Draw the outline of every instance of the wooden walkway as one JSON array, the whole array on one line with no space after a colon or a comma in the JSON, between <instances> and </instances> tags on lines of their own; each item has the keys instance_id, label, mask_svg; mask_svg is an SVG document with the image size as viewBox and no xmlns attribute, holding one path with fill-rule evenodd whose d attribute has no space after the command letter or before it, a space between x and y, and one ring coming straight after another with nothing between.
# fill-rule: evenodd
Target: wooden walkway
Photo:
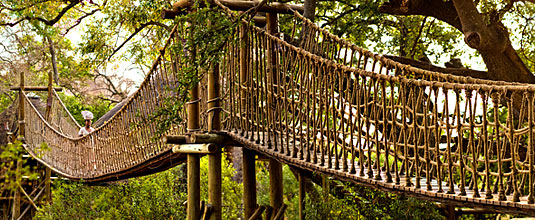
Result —
<instances>
[{"instance_id":1,"label":"wooden walkway","mask_svg":"<svg viewBox=\"0 0 535 220\"><path fill-rule=\"evenodd\" d=\"M439 202L444 202L458 206L465 207L473 207L493 209L509 213L517 213L535 215L535 204L527 204L527 197L521 197L521 202L512 202L512 195L507 195L507 201L498 201L498 193L493 193L493 199L485 199L485 192L480 192L481 197L473 198L473 191L469 189L466 190L466 196L461 196L460 191L456 186L455 193L451 194L446 193L447 189L447 183L443 182L442 185L444 192L438 192L438 183L434 178L431 182L432 190L427 190L426 181L423 177L420 181L421 188L415 188L416 177L411 177L412 186L406 186L406 175L400 175L400 180L399 184L392 182L387 182L386 172L382 171L380 181L374 177L370 178L367 175L368 169L363 169L364 176L359 175L361 171L358 165L355 168L357 172L353 174L347 171L340 169L329 168L326 164L322 166L299 158L295 158L286 153L282 154L278 151L274 151L272 146L270 149L267 145L255 142L259 138L257 132L250 132L246 135L242 135L240 131L226 132L231 138L240 143L245 147L251 149L275 159L285 164L314 172L321 173L342 181L350 181L358 184L388 192L400 194L405 194L422 199ZM264 137L260 132L260 140ZM373 173L377 173L377 169L373 169ZM353 163L348 163L349 167Z\"/></svg>"}]
</instances>

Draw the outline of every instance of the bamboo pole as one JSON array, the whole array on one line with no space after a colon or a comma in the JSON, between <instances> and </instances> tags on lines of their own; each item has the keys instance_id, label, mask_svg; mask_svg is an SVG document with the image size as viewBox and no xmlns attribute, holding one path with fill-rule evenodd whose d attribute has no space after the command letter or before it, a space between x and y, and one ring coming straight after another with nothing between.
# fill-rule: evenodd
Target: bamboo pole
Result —
<instances>
[{"instance_id":1,"label":"bamboo pole","mask_svg":"<svg viewBox=\"0 0 535 220\"><path fill-rule=\"evenodd\" d=\"M51 112L52 102L53 88L54 90L53 86L53 76L51 72L49 72L48 77L48 87L47 85L48 93L46 109L46 120L50 122ZM51 170L49 167L45 167L45 201L50 202L52 198L51 189L51 179L50 181L51 174ZM54 65L55 65L55 61L53 60ZM53 52L53 49L50 51Z\"/></svg>"},{"instance_id":2,"label":"bamboo pole","mask_svg":"<svg viewBox=\"0 0 535 220\"><path fill-rule=\"evenodd\" d=\"M187 181L188 190L187 215L189 220L195 220L199 219L200 215L200 158L199 154L187 154L187 175L188 183ZM187 125L188 131L195 131L200 128L199 117L199 102L197 101L199 97L199 86L197 85L191 89L190 94L191 100L188 106L188 118Z\"/></svg>"},{"instance_id":3,"label":"bamboo pole","mask_svg":"<svg viewBox=\"0 0 535 220\"><path fill-rule=\"evenodd\" d=\"M278 213L279 210L283 204L283 184L282 165L280 162L274 159L270 159L269 162L270 184L270 206L273 207L273 213Z\"/></svg>"},{"instance_id":4,"label":"bamboo pole","mask_svg":"<svg viewBox=\"0 0 535 220\"><path fill-rule=\"evenodd\" d=\"M274 159L270 159L269 162L270 184L270 204L273 208L273 213L277 213L283 204L283 183L282 164L278 161ZM275 68L277 60L275 56L275 48L272 47L268 52L270 54L268 64L270 71L268 71L269 75L268 80L272 80L270 86L276 84L275 79L277 78ZM267 25L268 33L273 34L278 33L278 21L276 13L267 13ZM271 102L268 99L268 102L272 103L274 98L270 96ZM269 118L269 115L274 115L269 113L268 118ZM267 120L274 120L272 118Z\"/></svg>"},{"instance_id":5,"label":"bamboo pole","mask_svg":"<svg viewBox=\"0 0 535 220\"><path fill-rule=\"evenodd\" d=\"M243 193L244 215L244 219L250 219L254 214L257 205L256 182L255 157L255 152L244 147L242 149L242 162L243 182L243 186L244 190Z\"/></svg>"},{"instance_id":6,"label":"bamboo pole","mask_svg":"<svg viewBox=\"0 0 535 220\"><path fill-rule=\"evenodd\" d=\"M256 185L255 162L255 152L246 148L242 148L242 157L243 183L244 190L242 199L244 204L244 218L249 219L254 213L257 205L256 196ZM245 97L247 96L247 92L243 88L247 86L248 65L247 64L249 55L248 50L249 44L247 34L247 29L242 25L240 32L240 62L239 64L240 68L239 77L240 93L239 97L241 97L239 101L240 103L240 113L242 114L247 111ZM242 133L245 128L244 125L242 128Z\"/></svg>"},{"instance_id":7,"label":"bamboo pole","mask_svg":"<svg viewBox=\"0 0 535 220\"><path fill-rule=\"evenodd\" d=\"M298 176L299 180L299 220L304 220L305 218L304 210L305 208L305 195L306 197L305 191L304 176L300 171Z\"/></svg>"},{"instance_id":8,"label":"bamboo pole","mask_svg":"<svg viewBox=\"0 0 535 220\"><path fill-rule=\"evenodd\" d=\"M18 119L19 127L19 136L21 141L24 141L25 131L25 126L24 117L25 113L24 104L24 83L25 81L23 72L20 73L19 97L19 115ZM13 209L12 211L13 215L12 215L14 219L18 219L20 217L20 213L21 197L19 189L15 189L14 194ZM20 168L22 164L18 161L18 157L17 159L16 168L16 178L17 184L19 183L21 179Z\"/></svg>"},{"instance_id":9,"label":"bamboo pole","mask_svg":"<svg viewBox=\"0 0 535 220\"><path fill-rule=\"evenodd\" d=\"M221 187L222 183L221 178L221 159L222 157L220 148L218 147L215 152L209 155L209 167L208 180L209 194L208 198L209 202L212 206L212 212L210 216L210 220L220 220L222 217L222 191ZM208 74L208 101L207 105L209 114L208 117L208 131L217 131L221 130L220 103L220 97L219 64L213 64Z\"/></svg>"},{"instance_id":10,"label":"bamboo pole","mask_svg":"<svg viewBox=\"0 0 535 220\"><path fill-rule=\"evenodd\" d=\"M188 193L187 212L188 220L195 220L199 219L200 213L200 156L197 154L187 154L187 177Z\"/></svg>"},{"instance_id":11,"label":"bamboo pole","mask_svg":"<svg viewBox=\"0 0 535 220\"><path fill-rule=\"evenodd\" d=\"M172 151L174 153L199 154L213 154L218 152L218 148L216 145L212 144L181 144L183 145L179 145L173 146Z\"/></svg>"}]
</instances>

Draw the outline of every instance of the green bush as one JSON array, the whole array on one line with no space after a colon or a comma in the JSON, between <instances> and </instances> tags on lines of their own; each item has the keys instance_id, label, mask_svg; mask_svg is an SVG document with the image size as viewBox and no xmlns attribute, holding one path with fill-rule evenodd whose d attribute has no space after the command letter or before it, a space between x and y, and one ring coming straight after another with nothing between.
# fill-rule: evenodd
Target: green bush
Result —
<instances>
[{"instance_id":1,"label":"green bush","mask_svg":"<svg viewBox=\"0 0 535 220\"><path fill-rule=\"evenodd\" d=\"M51 204L41 208L36 215L36 219L141 219L186 219L186 208L184 204L187 199L186 171L183 164L167 171L143 177L135 178L110 184L105 186L91 186L79 182L61 181L54 183L53 200ZM227 160L223 158L222 165L223 219L237 219L241 214L241 201L242 189L241 185L231 180L235 172ZM208 158L201 158L201 200L208 201L208 181L207 177L208 167Z\"/></svg>"}]
</instances>

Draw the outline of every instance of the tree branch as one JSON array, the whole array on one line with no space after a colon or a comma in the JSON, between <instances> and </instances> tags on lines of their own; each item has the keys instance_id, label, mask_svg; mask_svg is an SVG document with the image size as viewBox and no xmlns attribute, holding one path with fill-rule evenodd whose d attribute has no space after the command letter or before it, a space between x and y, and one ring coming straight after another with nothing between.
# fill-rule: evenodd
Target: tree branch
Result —
<instances>
[{"instance_id":1,"label":"tree branch","mask_svg":"<svg viewBox=\"0 0 535 220\"><path fill-rule=\"evenodd\" d=\"M462 28L461 23L457 14L457 12L452 2L453 1L433 0L391 0L382 4L379 9L380 12L395 15L420 15L434 17L451 25L460 31Z\"/></svg>"},{"instance_id":2,"label":"tree branch","mask_svg":"<svg viewBox=\"0 0 535 220\"><path fill-rule=\"evenodd\" d=\"M422 62L417 60L413 60L408 58L388 55L385 55L384 57L401 63L413 66L418 68L436 72L448 73L453 75L462 76L466 76L474 78L494 80L502 80L497 78L496 78L494 74L490 74L485 71L479 71L470 69L462 68L447 68L436 66L430 63Z\"/></svg>"},{"instance_id":3,"label":"tree branch","mask_svg":"<svg viewBox=\"0 0 535 220\"><path fill-rule=\"evenodd\" d=\"M168 29L170 28L166 25L162 23L154 21L152 21L148 22L143 24L142 23L140 27L136 28L132 34L120 45L115 49L112 52L108 57L106 60L110 60L112 56L116 53L129 41L142 30L146 27L152 25L154 25L162 27L166 29Z\"/></svg>"},{"instance_id":4,"label":"tree branch","mask_svg":"<svg viewBox=\"0 0 535 220\"><path fill-rule=\"evenodd\" d=\"M334 18L330 20L326 23L321 26L323 28L327 26L331 26L337 21L347 15L356 11L360 10L360 7L357 7L350 10L345 11Z\"/></svg>"},{"instance_id":5,"label":"tree branch","mask_svg":"<svg viewBox=\"0 0 535 220\"><path fill-rule=\"evenodd\" d=\"M71 0L69 4L60 11L56 17L50 20L40 17L33 17L27 16L14 22L9 23L0 23L0 26L8 26L12 27L16 25L25 20L36 20L41 22L45 24L46 25L51 26L58 22L66 13L69 10L81 2L81 0Z\"/></svg>"},{"instance_id":6,"label":"tree branch","mask_svg":"<svg viewBox=\"0 0 535 220\"><path fill-rule=\"evenodd\" d=\"M410 52L409 51L409 56L412 58L414 58L414 52L415 54L417 44L421 36L423 29L425 25L425 23L428 17L426 16L425 16L422 21L417 37L415 39Z\"/></svg>"},{"instance_id":7,"label":"tree branch","mask_svg":"<svg viewBox=\"0 0 535 220\"><path fill-rule=\"evenodd\" d=\"M102 10L99 8L97 9L95 9L88 13L86 13L82 16L77 19L75 24L74 24L66 29L64 33L62 35L64 36L72 29L80 24L82 20L89 16L90 16L96 13L96 12Z\"/></svg>"},{"instance_id":8,"label":"tree branch","mask_svg":"<svg viewBox=\"0 0 535 220\"><path fill-rule=\"evenodd\" d=\"M36 2L32 4L28 5L24 7L17 8L13 8L9 7L2 3L0 3L0 12L4 9L8 10L9 11L16 12L24 10L34 6L38 4L39 4L50 1L51 0L44 0L42 1Z\"/></svg>"}]
</instances>

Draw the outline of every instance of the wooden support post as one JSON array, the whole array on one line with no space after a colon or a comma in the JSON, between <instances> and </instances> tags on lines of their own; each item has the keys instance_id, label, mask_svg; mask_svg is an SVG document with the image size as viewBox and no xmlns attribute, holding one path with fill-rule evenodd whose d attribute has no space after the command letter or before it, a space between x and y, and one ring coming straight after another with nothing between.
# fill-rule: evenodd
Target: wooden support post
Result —
<instances>
[{"instance_id":1,"label":"wooden support post","mask_svg":"<svg viewBox=\"0 0 535 220\"><path fill-rule=\"evenodd\" d=\"M221 161L222 157L220 148L218 147L215 152L209 155L209 169L208 173L209 201L212 207L212 213L210 216L210 220L218 220L222 219L222 191L221 187L222 183L221 178ZM208 99L207 103L208 111L208 131L217 131L221 130L220 103L220 96L219 65L214 63L208 74Z\"/></svg>"},{"instance_id":2,"label":"wooden support post","mask_svg":"<svg viewBox=\"0 0 535 220\"><path fill-rule=\"evenodd\" d=\"M53 90L53 80L53 76L52 72L49 72L48 75L48 87L47 85L48 93L46 109L46 113L45 118L46 116L47 121L50 121L51 113L52 102ZM45 185L45 200L46 202L50 202L52 198L51 189L51 179L50 181L51 175L51 170L49 167L45 167L45 179L44 177ZM53 57L53 63L55 66L55 61ZM51 52L55 52L54 51L51 47ZM57 71L57 70L54 66L55 72Z\"/></svg>"},{"instance_id":3,"label":"wooden support post","mask_svg":"<svg viewBox=\"0 0 535 220\"><path fill-rule=\"evenodd\" d=\"M25 115L24 102L25 104L24 97L25 99L24 91L24 87L25 81L23 72L20 73L19 97L19 114L18 118L19 128L19 136L21 141L24 141L25 133ZM18 219L20 215L21 193L17 188L14 192L13 210L12 211L13 215L11 216L15 219ZM16 180L19 184L21 180L20 169L22 165L17 158L16 169L17 169L16 174Z\"/></svg>"},{"instance_id":4,"label":"wooden support post","mask_svg":"<svg viewBox=\"0 0 535 220\"><path fill-rule=\"evenodd\" d=\"M305 198L306 196L305 191L304 176L300 171L298 176L299 180L299 220L304 220L305 218L304 210L305 208Z\"/></svg>"},{"instance_id":5,"label":"wooden support post","mask_svg":"<svg viewBox=\"0 0 535 220\"><path fill-rule=\"evenodd\" d=\"M273 208L273 213L278 213L279 210L283 204L283 183L282 164L278 161L274 159L270 159L269 162L270 185L270 204Z\"/></svg>"},{"instance_id":6,"label":"wooden support post","mask_svg":"<svg viewBox=\"0 0 535 220\"><path fill-rule=\"evenodd\" d=\"M446 212L447 214L446 219L449 220L456 220L458 219L456 215L455 206L453 205L449 205L449 204L445 207L447 208Z\"/></svg>"},{"instance_id":7,"label":"wooden support post","mask_svg":"<svg viewBox=\"0 0 535 220\"><path fill-rule=\"evenodd\" d=\"M323 175L322 177L322 181L323 195L324 203L327 204L329 202L330 186L329 180L327 176Z\"/></svg>"},{"instance_id":8,"label":"wooden support post","mask_svg":"<svg viewBox=\"0 0 535 220\"><path fill-rule=\"evenodd\" d=\"M50 202L52 201L51 184L51 172L52 172L50 168L46 167L45 172L45 201Z\"/></svg>"},{"instance_id":9,"label":"wooden support post","mask_svg":"<svg viewBox=\"0 0 535 220\"><path fill-rule=\"evenodd\" d=\"M257 205L256 182L255 157L255 152L244 147L242 147L242 163L243 185L244 190L243 193L244 215L244 219L248 219L252 216L255 211Z\"/></svg>"},{"instance_id":10,"label":"wooden support post","mask_svg":"<svg viewBox=\"0 0 535 220\"><path fill-rule=\"evenodd\" d=\"M200 158L199 154L187 154L187 177L188 193L187 212L188 220L198 220L200 217ZM190 94L191 99L188 105L188 113L187 128L189 132L194 132L200 129L199 108L199 86L197 85L191 89Z\"/></svg>"},{"instance_id":11,"label":"wooden support post","mask_svg":"<svg viewBox=\"0 0 535 220\"><path fill-rule=\"evenodd\" d=\"M187 213L187 220L195 220L199 219L200 213L200 158L199 154L187 154L187 180L188 192Z\"/></svg>"},{"instance_id":12,"label":"wooden support post","mask_svg":"<svg viewBox=\"0 0 535 220\"><path fill-rule=\"evenodd\" d=\"M270 204L273 208L273 213L278 213L283 204L283 183L282 164L278 161L274 159L270 159L269 162L270 184ZM271 48L271 51L268 51L269 56L268 61L269 74L268 81L271 81L269 85L277 85L276 79L277 79L275 68L277 60L276 59L274 48ZM266 13L267 21L267 30L269 34L274 34L278 32L278 21L276 13ZM274 103L274 97L268 97L268 103ZM273 120L274 113L270 113L272 114L268 114L268 120Z\"/></svg>"}]
</instances>

